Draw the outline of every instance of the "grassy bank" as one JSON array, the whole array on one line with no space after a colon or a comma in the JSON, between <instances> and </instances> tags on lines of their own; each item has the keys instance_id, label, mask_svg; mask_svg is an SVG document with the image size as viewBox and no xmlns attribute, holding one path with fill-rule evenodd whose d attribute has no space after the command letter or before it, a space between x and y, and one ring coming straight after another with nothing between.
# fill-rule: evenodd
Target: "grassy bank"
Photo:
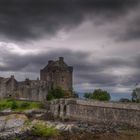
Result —
<instances>
[{"instance_id":1,"label":"grassy bank","mask_svg":"<svg viewBox=\"0 0 140 140\"><path fill-rule=\"evenodd\" d=\"M32 135L42 137L47 137L58 136L59 134L58 130L53 127L50 127L43 123L37 123L32 127L31 131Z\"/></svg>"},{"instance_id":2,"label":"grassy bank","mask_svg":"<svg viewBox=\"0 0 140 140\"><path fill-rule=\"evenodd\" d=\"M4 100L0 100L0 111L5 110L3 109L8 109L8 108L14 111L22 111L30 109L37 109L42 108L42 104L38 102L24 101L15 100L11 99L2 99Z\"/></svg>"}]
</instances>

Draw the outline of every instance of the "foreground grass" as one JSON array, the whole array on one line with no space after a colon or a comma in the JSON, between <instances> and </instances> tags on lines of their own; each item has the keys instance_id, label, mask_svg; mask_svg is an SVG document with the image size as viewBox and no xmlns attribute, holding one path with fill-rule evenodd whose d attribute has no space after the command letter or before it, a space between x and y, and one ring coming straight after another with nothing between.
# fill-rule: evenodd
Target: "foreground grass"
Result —
<instances>
[{"instance_id":1,"label":"foreground grass","mask_svg":"<svg viewBox=\"0 0 140 140\"><path fill-rule=\"evenodd\" d=\"M53 127L49 127L45 124L41 123L37 123L32 127L31 132L31 134L35 136L44 137L58 136L59 134L58 130Z\"/></svg>"},{"instance_id":2,"label":"foreground grass","mask_svg":"<svg viewBox=\"0 0 140 140\"><path fill-rule=\"evenodd\" d=\"M0 100L0 111L5 110L3 109L8 109L9 108L14 111L22 111L30 109L37 109L42 108L42 104L38 102L24 101L15 100L11 99L2 99L4 100Z\"/></svg>"}]
</instances>

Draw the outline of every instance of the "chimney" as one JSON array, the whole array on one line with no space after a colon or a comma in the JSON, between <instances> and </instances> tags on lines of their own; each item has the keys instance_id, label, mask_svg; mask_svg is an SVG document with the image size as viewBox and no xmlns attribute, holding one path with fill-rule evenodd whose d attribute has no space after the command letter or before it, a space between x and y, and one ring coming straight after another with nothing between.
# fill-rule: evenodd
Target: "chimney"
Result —
<instances>
[{"instance_id":1,"label":"chimney","mask_svg":"<svg viewBox=\"0 0 140 140\"><path fill-rule=\"evenodd\" d=\"M11 75L11 79L14 79L14 75Z\"/></svg>"},{"instance_id":2,"label":"chimney","mask_svg":"<svg viewBox=\"0 0 140 140\"><path fill-rule=\"evenodd\" d=\"M59 61L62 62L64 61L64 58L63 57L59 57Z\"/></svg>"},{"instance_id":3,"label":"chimney","mask_svg":"<svg viewBox=\"0 0 140 140\"><path fill-rule=\"evenodd\" d=\"M50 60L49 59L48 64L50 64L54 61L52 60Z\"/></svg>"}]
</instances>

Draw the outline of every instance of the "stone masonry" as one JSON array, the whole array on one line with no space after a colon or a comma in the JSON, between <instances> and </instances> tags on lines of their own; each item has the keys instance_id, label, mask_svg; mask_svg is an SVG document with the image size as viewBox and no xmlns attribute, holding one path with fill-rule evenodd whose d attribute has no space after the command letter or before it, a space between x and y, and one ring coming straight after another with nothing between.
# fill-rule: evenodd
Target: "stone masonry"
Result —
<instances>
[{"instance_id":1,"label":"stone masonry","mask_svg":"<svg viewBox=\"0 0 140 140\"><path fill-rule=\"evenodd\" d=\"M140 104L130 103L124 103L106 102L102 102L89 100L71 99L60 99L58 100L54 100L50 102L50 111L54 117L64 119L81 121L82 122L87 122L92 124L99 123L111 125L117 125L132 126L136 128L140 128Z\"/></svg>"},{"instance_id":2,"label":"stone masonry","mask_svg":"<svg viewBox=\"0 0 140 140\"><path fill-rule=\"evenodd\" d=\"M58 87L60 87L64 90L68 91L72 91L72 77L73 67L67 65L64 61L63 57L59 57L59 60L55 61L51 60L49 61L47 66L43 69L40 72L40 79L43 81L47 81L47 85L48 85L50 89Z\"/></svg>"},{"instance_id":3,"label":"stone masonry","mask_svg":"<svg viewBox=\"0 0 140 140\"><path fill-rule=\"evenodd\" d=\"M13 74L10 78L6 78L0 77L0 98L4 98L11 97L18 99L28 100L37 101L42 101L46 100L47 94L49 90L57 87L61 87L62 89L71 93L72 93L72 76L73 68L65 63L63 57L59 57L59 60L55 61L52 60L48 61L48 64L44 69L40 70L40 81L39 79L35 80L25 79L25 81L18 82L14 77Z\"/></svg>"}]
</instances>

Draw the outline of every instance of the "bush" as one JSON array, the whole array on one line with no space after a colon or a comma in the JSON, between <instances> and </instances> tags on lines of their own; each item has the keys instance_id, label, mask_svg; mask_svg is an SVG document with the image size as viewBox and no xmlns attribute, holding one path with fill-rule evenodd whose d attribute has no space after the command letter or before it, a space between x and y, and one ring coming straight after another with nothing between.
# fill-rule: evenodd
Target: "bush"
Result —
<instances>
[{"instance_id":1,"label":"bush","mask_svg":"<svg viewBox=\"0 0 140 140\"><path fill-rule=\"evenodd\" d=\"M17 101L12 101L11 108L13 110L18 108L18 106L16 102Z\"/></svg>"},{"instance_id":2,"label":"bush","mask_svg":"<svg viewBox=\"0 0 140 140\"><path fill-rule=\"evenodd\" d=\"M25 109L29 107L31 105L27 102L23 102L22 104L21 102L20 108Z\"/></svg>"},{"instance_id":3,"label":"bush","mask_svg":"<svg viewBox=\"0 0 140 140\"><path fill-rule=\"evenodd\" d=\"M90 99L92 97L92 93L85 93L84 96L85 98Z\"/></svg>"},{"instance_id":4,"label":"bush","mask_svg":"<svg viewBox=\"0 0 140 140\"><path fill-rule=\"evenodd\" d=\"M11 98L9 98L5 100L8 102L11 102L15 100Z\"/></svg>"},{"instance_id":5,"label":"bush","mask_svg":"<svg viewBox=\"0 0 140 140\"><path fill-rule=\"evenodd\" d=\"M79 98L79 97L78 93L74 92L73 91L72 97L75 98Z\"/></svg>"},{"instance_id":6,"label":"bush","mask_svg":"<svg viewBox=\"0 0 140 140\"><path fill-rule=\"evenodd\" d=\"M132 102L128 99L126 98L122 98L118 101L121 102Z\"/></svg>"},{"instance_id":7,"label":"bush","mask_svg":"<svg viewBox=\"0 0 140 140\"><path fill-rule=\"evenodd\" d=\"M26 101L12 100L7 99L9 100L7 100L3 99L5 100L0 100L0 110L3 110L9 108L12 110L17 111L23 111L29 109L35 109L36 107L36 109L44 107L43 106L43 104L39 102L32 102L28 101L24 102Z\"/></svg>"},{"instance_id":8,"label":"bush","mask_svg":"<svg viewBox=\"0 0 140 140\"><path fill-rule=\"evenodd\" d=\"M65 95L65 91L61 89L63 88L58 87L49 91L47 96L47 100L58 99L63 98Z\"/></svg>"},{"instance_id":9,"label":"bush","mask_svg":"<svg viewBox=\"0 0 140 140\"><path fill-rule=\"evenodd\" d=\"M49 92L47 96L47 100L49 100L49 101L54 99L54 96Z\"/></svg>"},{"instance_id":10,"label":"bush","mask_svg":"<svg viewBox=\"0 0 140 140\"><path fill-rule=\"evenodd\" d=\"M108 92L101 89L97 89L92 93L85 93L84 96L85 98L97 100L102 101L109 101L110 99L111 98L109 93Z\"/></svg>"},{"instance_id":11,"label":"bush","mask_svg":"<svg viewBox=\"0 0 140 140\"><path fill-rule=\"evenodd\" d=\"M106 91L100 89L96 89L93 93L92 98L97 100L104 101L109 101L111 97L110 98L110 94Z\"/></svg>"},{"instance_id":12,"label":"bush","mask_svg":"<svg viewBox=\"0 0 140 140\"><path fill-rule=\"evenodd\" d=\"M139 96L139 88L135 88L132 93L132 95L131 93L132 99L131 98L132 102L139 103L140 103L140 100L138 94Z\"/></svg>"},{"instance_id":13,"label":"bush","mask_svg":"<svg viewBox=\"0 0 140 140\"><path fill-rule=\"evenodd\" d=\"M135 102L137 101L137 96L136 89L134 89L132 93L132 101Z\"/></svg>"},{"instance_id":14,"label":"bush","mask_svg":"<svg viewBox=\"0 0 140 140\"><path fill-rule=\"evenodd\" d=\"M31 130L32 135L37 136L43 137L56 136L60 133L57 132L59 131L57 130L53 127L47 127L47 125L46 124L38 123L34 125Z\"/></svg>"}]
</instances>

